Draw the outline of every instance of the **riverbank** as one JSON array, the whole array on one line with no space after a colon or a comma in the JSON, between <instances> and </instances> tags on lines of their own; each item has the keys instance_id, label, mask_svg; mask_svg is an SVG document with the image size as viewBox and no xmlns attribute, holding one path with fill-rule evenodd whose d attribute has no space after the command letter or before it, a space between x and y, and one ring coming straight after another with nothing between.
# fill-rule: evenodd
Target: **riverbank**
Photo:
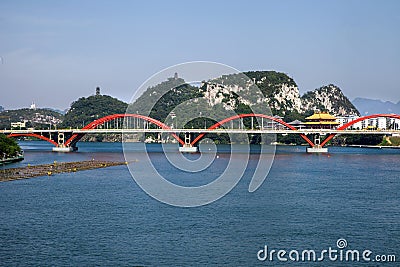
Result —
<instances>
[{"instance_id":1,"label":"riverbank","mask_svg":"<svg viewBox=\"0 0 400 267\"><path fill-rule=\"evenodd\" d=\"M395 149L400 149L400 146L389 146L373 145L346 145L346 147L351 147L368 148L376 148L380 149L384 148Z\"/></svg>"},{"instance_id":2,"label":"riverbank","mask_svg":"<svg viewBox=\"0 0 400 267\"><path fill-rule=\"evenodd\" d=\"M8 169L0 170L0 182L10 181L14 180L25 179L41 176L51 176L59 173L72 172L95 169L100 168L104 168L113 166L124 165L127 163L125 162L103 161L98 161L93 160L89 161L69 162L63 162L61 163L55 162L52 164L44 164L40 165L30 166L19 168L12 168Z\"/></svg>"},{"instance_id":3,"label":"riverbank","mask_svg":"<svg viewBox=\"0 0 400 267\"><path fill-rule=\"evenodd\" d=\"M24 160L24 156L22 155L17 155L19 156L8 158L6 158L0 159L0 165L9 164L7 163L12 163Z\"/></svg>"}]
</instances>

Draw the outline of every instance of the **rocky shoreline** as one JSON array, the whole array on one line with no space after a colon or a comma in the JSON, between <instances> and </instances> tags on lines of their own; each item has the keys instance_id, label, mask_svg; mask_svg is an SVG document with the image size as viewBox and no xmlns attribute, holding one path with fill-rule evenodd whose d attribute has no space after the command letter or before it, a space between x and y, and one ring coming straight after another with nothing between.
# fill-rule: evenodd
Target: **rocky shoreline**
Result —
<instances>
[{"instance_id":1,"label":"rocky shoreline","mask_svg":"<svg viewBox=\"0 0 400 267\"><path fill-rule=\"evenodd\" d=\"M17 155L19 156L8 158L4 158L0 159L0 165L9 164L7 163L12 163L16 162L21 161L25 158L24 157L23 155Z\"/></svg>"},{"instance_id":2,"label":"rocky shoreline","mask_svg":"<svg viewBox=\"0 0 400 267\"><path fill-rule=\"evenodd\" d=\"M63 162L61 163L55 162L52 164L45 164L18 168L13 168L0 170L0 182L11 181L15 180L26 179L41 176L51 176L55 174L70 172L74 172L93 169L110 167L112 166L125 165L128 163L126 162L102 161L90 160L92 161L68 162Z\"/></svg>"}]
</instances>

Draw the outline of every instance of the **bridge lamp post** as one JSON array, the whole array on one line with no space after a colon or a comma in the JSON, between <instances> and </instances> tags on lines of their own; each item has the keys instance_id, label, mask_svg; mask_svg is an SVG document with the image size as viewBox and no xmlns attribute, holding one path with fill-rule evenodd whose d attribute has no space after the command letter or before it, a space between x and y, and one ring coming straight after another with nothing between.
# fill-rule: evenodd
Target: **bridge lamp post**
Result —
<instances>
[{"instance_id":1,"label":"bridge lamp post","mask_svg":"<svg viewBox=\"0 0 400 267\"><path fill-rule=\"evenodd\" d=\"M171 112L172 124L172 128L176 128L177 126L176 118L176 114L173 112ZM174 123L174 118L175 120L175 126Z\"/></svg>"},{"instance_id":2,"label":"bridge lamp post","mask_svg":"<svg viewBox=\"0 0 400 267\"><path fill-rule=\"evenodd\" d=\"M137 129L140 127L138 125L139 121L138 117L135 117L134 120L134 125L135 123L134 128ZM137 109L136 114L138 114L139 113Z\"/></svg>"},{"instance_id":3,"label":"bridge lamp post","mask_svg":"<svg viewBox=\"0 0 400 267\"><path fill-rule=\"evenodd\" d=\"M204 116L204 129L208 129L206 127L206 119ZM199 116L201 117L202 116L202 112L199 112Z\"/></svg>"}]
</instances>

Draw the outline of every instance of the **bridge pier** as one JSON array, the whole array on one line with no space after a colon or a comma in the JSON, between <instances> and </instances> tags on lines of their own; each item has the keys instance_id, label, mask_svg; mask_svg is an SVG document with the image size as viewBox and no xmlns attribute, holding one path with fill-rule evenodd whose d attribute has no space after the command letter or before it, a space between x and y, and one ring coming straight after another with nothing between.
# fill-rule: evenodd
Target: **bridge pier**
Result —
<instances>
[{"instance_id":1,"label":"bridge pier","mask_svg":"<svg viewBox=\"0 0 400 267\"><path fill-rule=\"evenodd\" d=\"M79 149L76 147L62 147L56 146L58 147L53 147L52 150L54 152L71 152L76 151Z\"/></svg>"},{"instance_id":2,"label":"bridge pier","mask_svg":"<svg viewBox=\"0 0 400 267\"><path fill-rule=\"evenodd\" d=\"M314 137L314 143L315 145L306 149L307 153L327 153L329 149L322 146L321 147L321 143L320 134L316 134Z\"/></svg>"},{"instance_id":3,"label":"bridge pier","mask_svg":"<svg viewBox=\"0 0 400 267\"><path fill-rule=\"evenodd\" d=\"M75 146L77 145L69 146L65 146L65 137L64 132L58 132L57 145L57 146L52 148L52 151L55 152L65 152L63 153L76 151L79 149Z\"/></svg>"},{"instance_id":4,"label":"bridge pier","mask_svg":"<svg viewBox=\"0 0 400 267\"><path fill-rule=\"evenodd\" d=\"M326 153L328 152L328 148L321 147L320 145L312 147L307 147L306 151L308 152L306 153Z\"/></svg>"},{"instance_id":5,"label":"bridge pier","mask_svg":"<svg viewBox=\"0 0 400 267\"><path fill-rule=\"evenodd\" d=\"M198 152L198 148L196 146L192 146L191 143L191 134L189 133L185 133L185 144L181 147L179 147L179 152L184 153L194 153Z\"/></svg>"}]
</instances>

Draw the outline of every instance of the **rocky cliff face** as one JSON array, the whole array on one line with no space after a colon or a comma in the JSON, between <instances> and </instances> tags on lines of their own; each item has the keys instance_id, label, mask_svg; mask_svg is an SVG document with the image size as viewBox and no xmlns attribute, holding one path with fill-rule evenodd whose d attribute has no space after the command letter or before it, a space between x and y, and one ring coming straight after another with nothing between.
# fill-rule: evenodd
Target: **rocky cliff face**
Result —
<instances>
[{"instance_id":1,"label":"rocky cliff face","mask_svg":"<svg viewBox=\"0 0 400 267\"><path fill-rule=\"evenodd\" d=\"M324 86L313 91L308 92L301 97L301 101L302 105L301 110L304 112L308 110L324 110L329 112L335 115L359 115L359 112L356 108L350 101L342 92L339 87L332 84Z\"/></svg>"},{"instance_id":2,"label":"rocky cliff face","mask_svg":"<svg viewBox=\"0 0 400 267\"><path fill-rule=\"evenodd\" d=\"M301 118L315 111L326 111L334 115L355 115L360 113L357 110L337 86L331 84L306 93L301 97L298 87L294 80L285 74L273 71L252 71L239 74L226 75L207 81L203 81L200 87L196 87L188 85L182 85L183 79L178 80L170 79L160 84L150 88L134 103L134 110L141 112L145 107L152 106L155 101L150 99L154 93L160 91L164 88L167 92L157 103L152 109L151 116L159 120L164 120L173 108L183 102L196 98L197 100L193 101L193 108L183 112L190 113L194 116L200 112L196 108L196 101L204 101L208 107L201 110L204 117L207 113L213 113L220 109L225 110L233 110L238 113L247 113L252 111L247 107L263 107L268 106L271 110L272 114L283 116L287 120L291 120L294 118ZM256 85L258 90L254 90Z\"/></svg>"},{"instance_id":3,"label":"rocky cliff face","mask_svg":"<svg viewBox=\"0 0 400 267\"><path fill-rule=\"evenodd\" d=\"M273 97L269 99L270 108L278 110L280 110L283 112L294 111L298 111L299 113L302 109L302 104L298 88L295 86L286 84L282 84L276 91L276 93Z\"/></svg>"},{"instance_id":4,"label":"rocky cliff face","mask_svg":"<svg viewBox=\"0 0 400 267\"><path fill-rule=\"evenodd\" d=\"M285 115L291 112L303 113L313 111L326 111L335 115L359 115L358 111L354 106L338 87L332 84L316 89L300 96L299 90L295 81L285 74L271 71L258 71L254 72L249 72L245 73L253 82L238 82L237 79L228 79L234 82L223 84L220 78L211 82L207 82L203 85L204 91L204 96L212 107L215 104L223 103L226 109L235 109L239 103L242 103L251 106L257 103L263 103L269 106L274 114ZM245 97L234 97L240 91L246 91L252 83L255 83L265 96L252 99Z\"/></svg>"}]
</instances>

